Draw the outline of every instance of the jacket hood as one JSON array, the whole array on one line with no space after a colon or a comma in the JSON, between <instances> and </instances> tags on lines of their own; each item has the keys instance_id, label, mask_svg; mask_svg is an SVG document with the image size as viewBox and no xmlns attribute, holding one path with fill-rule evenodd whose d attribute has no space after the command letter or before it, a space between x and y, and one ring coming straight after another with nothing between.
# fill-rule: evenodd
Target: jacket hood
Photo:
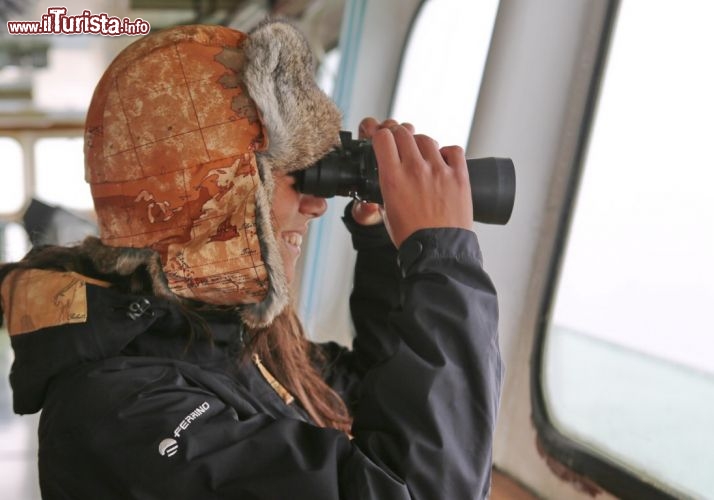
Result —
<instances>
[{"instance_id":1,"label":"jacket hood","mask_svg":"<svg viewBox=\"0 0 714 500\"><path fill-rule=\"evenodd\" d=\"M189 352L185 348L189 339L187 332L191 327L176 301L163 299L150 294L143 295L120 292L104 281L91 278L72 271L57 271L34 269L16 269L8 274L3 281L1 291L3 314L15 355L10 375L14 409L17 414L35 413L42 408L47 390L54 377L81 365L121 355L132 343L141 342L143 355L153 355L171 358L198 356L209 359L201 350L216 343L236 343L240 340L241 323L237 318L223 319L224 327L212 328L211 342L200 342L202 346L194 345ZM170 342L163 342L156 337L170 337Z\"/></svg>"},{"instance_id":2,"label":"jacket hood","mask_svg":"<svg viewBox=\"0 0 714 500\"><path fill-rule=\"evenodd\" d=\"M150 35L128 46L109 66L96 88L88 112L85 131L85 177L90 184L103 244L125 250L130 259L136 249L147 249L157 253L164 279L154 287L179 297L223 306L241 306L242 319L251 327L267 326L287 305L289 297L271 215L273 175L308 168L339 143L340 114L333 102L318 88L314 80L312 54L303 36L288 23L269 21L247 34L220 26L181 26Z\"/></svg>"}]
</instances>

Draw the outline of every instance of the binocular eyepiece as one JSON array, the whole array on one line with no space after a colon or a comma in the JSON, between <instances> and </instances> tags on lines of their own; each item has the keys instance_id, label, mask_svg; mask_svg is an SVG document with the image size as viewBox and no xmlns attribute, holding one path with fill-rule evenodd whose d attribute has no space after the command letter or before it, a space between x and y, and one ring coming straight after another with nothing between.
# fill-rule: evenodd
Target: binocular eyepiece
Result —
<instances>
[{"instance_id":1,"label":"binocular eyepiece","mask_svg":"<svg viewBox=\"0 0 714 500\"><path fill-rule=\"evenodd\" d=\"M376 158L370 141L364 140L354 140L348 131L340 131L341 147L329 153L314 165L295 174L297 189L301 192L327 198L335 195L352 197L359 200L377 203L383 202L379 185ZM479 222L505 225L511 217L515 197L515 169L511 159L490 157L466 160L470 179L474 220Z\"/></svg>"}]
</instances>

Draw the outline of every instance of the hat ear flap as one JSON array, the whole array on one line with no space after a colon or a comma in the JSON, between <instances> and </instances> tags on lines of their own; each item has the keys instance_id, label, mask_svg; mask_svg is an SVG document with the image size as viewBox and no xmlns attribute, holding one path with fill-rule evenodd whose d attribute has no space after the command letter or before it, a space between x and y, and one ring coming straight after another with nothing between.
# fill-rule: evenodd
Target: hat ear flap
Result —
<instances>
[{"instance_id":1,"label":"hat ear flap","mask_svg":"<svg viewBox=\"0 0 714 500\"><path fill-rule=\"evenodd\" d=\"M245 60L243 71L243 84L257 107L267 138L267 147L256 152L262 184L256 191L257 219L261 247L269 277L270 289L265 299L259 303L244 305L241 316L248 326L259 327L269 325L289 303L289 291L272 221L271 204L274 188L274 173L287 173L306 168L315 163L339 144L339 133L341 126L341 113L332 100L318 87L314 77L313 57L307 41L295 27L283 21L266 21L253 30L243 45Z\"/></svg>"},{"instance_id":2,"label":"hat ear flap","mask_svg":"<svg viewBox=\"0 0 714 500\"><path fill-rule=\"evenodd\" d=\"M258 185L255 191L256 213L256 221L261 252L268 276L268 293L262 301L241 306L241 317L247 326L253 328L258 328L267 326L282 312L289 303L289 290L274 228L271 206L271 200L274 189L274 180L269 168L268 170L258 158L258 167L261 175L262 183Z\"/></svg>"}]
</instances>

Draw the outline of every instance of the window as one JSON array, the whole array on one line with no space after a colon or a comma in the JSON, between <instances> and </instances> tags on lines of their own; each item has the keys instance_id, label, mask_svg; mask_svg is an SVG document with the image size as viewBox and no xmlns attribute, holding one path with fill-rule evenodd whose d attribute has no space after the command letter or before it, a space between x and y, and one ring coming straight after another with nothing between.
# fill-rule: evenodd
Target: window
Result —
<instances>
[{"instance_id":1,"label":"window","mask_svg":"<svg viewBox=\"0 0 714 500\"><path fill-rule=\"evenodd\" d=\"M710 63L714 37L710 27L714 6L707 2L687 0L675 4L658 0L645 2L622 2L596 117L572 215L548 316L541 370L543 394L550 422L561 435L587 450L591 457L627 471L632 479L678 496L714 498L714 431L714 324L710 312L714 297L714 196L714 166L710 144L714 111L714 67Z\"/></svg>"},{"instance_id":2,"label":"window","mask_svg":"<svg viewBox=\"0 0 714 500\"><path fill-rule=\"evenodd\" d=\"M89 211L93 209L93 205L89 185L84 182L84 170L83 139L79 137L51 137L38 139L35 143L36 197L42 201L52 205L58 205L65 208Z\"/></svg>"},{"instance_id":3,"label":"window","mask_svg":"<svg viewBox=\"0 0 714 500\"><path fill-rule=\"evenodd\" d=\"M498 5L498 0L467 1L459 0L429 0L423 4L414 24L402 63L400 77L396 90L391 115L398 120L407 120L414 124L417 132L432 135L443 145L455 144L465 147L469 134ZM437 67L433 61L441 61Z\"/></svg>"},{"instance_id":4,"label":"window","mask_svg":"<svg viewBox=\"0 0 714 500\"><path fill-rule=\"evenodd\" d=\"M336 80L341 56L339 48L337 47L326 53L318 68L316 78L318 84L323 91L328 95L332 95L334 90Z\"/></svg>"},{"instance_id":5,"label":"window","mask_svg":"<svg viewBox=\"0 0 714 500\"><path fill-rule=\"evenodd\" d=\"M0 156L3 160L0 188L0 261L13 261L21 259L31 247L27 234L21 223L25 211L33 197L47 204L70 210L79 216L77 227L82 227L81 232L73 225L65 225L57 230L65 237L90 234L93 232L93 223L79 219L92 219L93 204L88 184L83 182L84 174L83 144L81 136L49 136L31 131L20 131L18 138L5 136L0 138Z\"/></svg>"}]
</instances>

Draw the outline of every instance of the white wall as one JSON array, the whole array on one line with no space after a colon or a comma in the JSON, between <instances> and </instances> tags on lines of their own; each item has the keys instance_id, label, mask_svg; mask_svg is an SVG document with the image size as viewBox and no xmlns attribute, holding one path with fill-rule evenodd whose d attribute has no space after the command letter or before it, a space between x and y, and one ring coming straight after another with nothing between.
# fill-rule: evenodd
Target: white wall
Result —
<instances>
[{"instance_id":1,"label":"white wall","mask_svg":"<svg viewBox=\"0 0 714 500\"><path fill-rule=\"evenodd\" d=\"M506 228L482 226L478 230L487 268L499 290L501 315L501 347L507 369L495 445L495 464L547 498L591 498L556 477L547 466L536 449L536 433L531 420L531 353L538 324L541 303L556 235L558 219L564 202L566 184L573 162L607 2L583 0L550 0L539 2L520 0L502 0L477 108L468 153L478 152L480 156L500 155L513 157L517 172L517 195L512 217Z\"/></svg>"}]
</instances>

